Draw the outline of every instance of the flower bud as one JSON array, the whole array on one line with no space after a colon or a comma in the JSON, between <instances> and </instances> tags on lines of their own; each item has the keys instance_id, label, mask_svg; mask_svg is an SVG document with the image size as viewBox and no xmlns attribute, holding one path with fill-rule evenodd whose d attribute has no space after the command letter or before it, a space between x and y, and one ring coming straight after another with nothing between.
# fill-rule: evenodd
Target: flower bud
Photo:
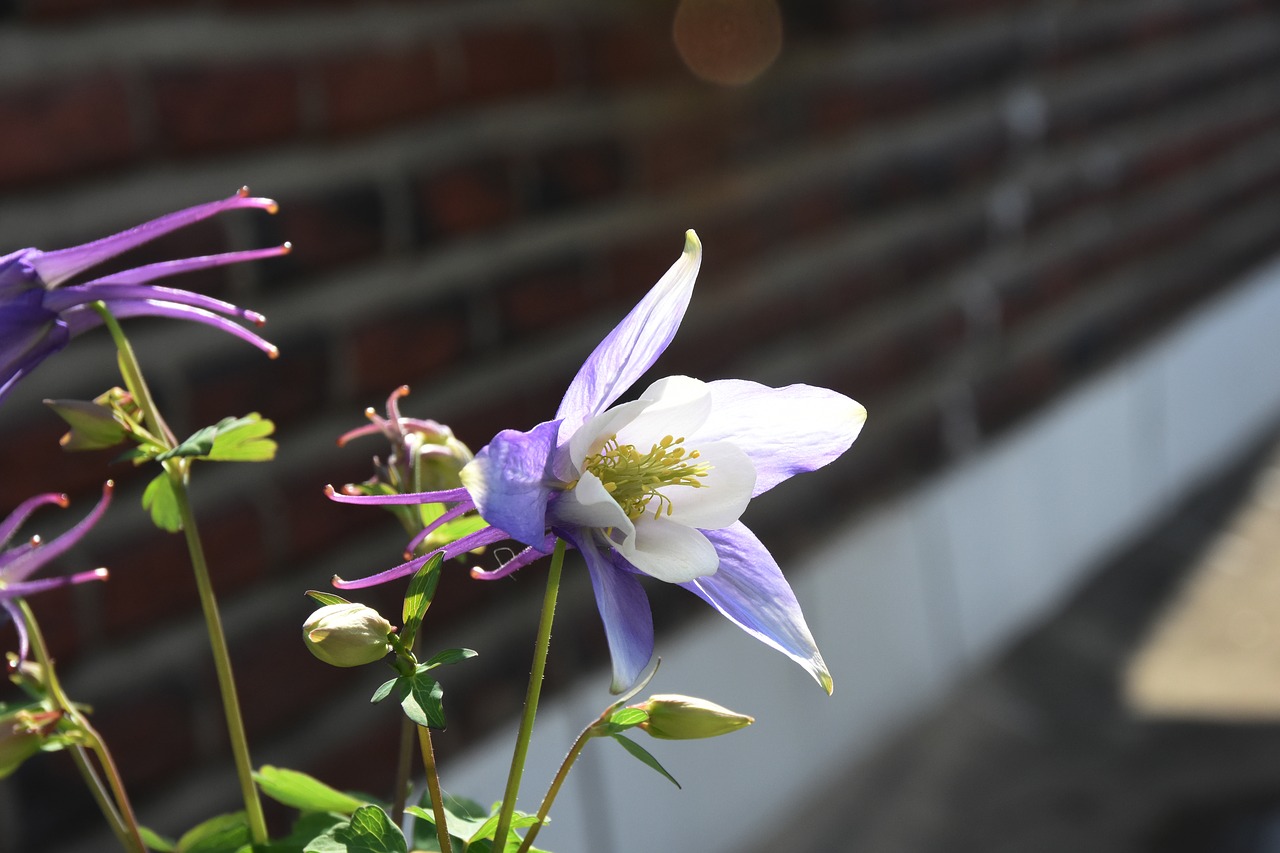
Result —
<instances>
[{"instance_id":1,"label":"flower bud","mask_svg":"<svg viewBox=\"0 0 1280 853\"><path fill-rule=\"evenodd\" d=\"M698 698L672 694L653 695L643 703L633 706L647 712L649 718L638 726L654 737L666 739L693 739L713 737L732 732L753 723L755 718L734 712L717 704Z\"/></svg>"},{"instance_id":2,"label":"flower bud","mask_svg":"<svg viewBox=\"0 0 1280 853\"><path fill-rule=\"evenodd\" d=\"M0 779L10 776L27 759L40 751L46 735L52 733L63 713L58 710L42 711L21 710L0 715Z\"/></svg>"},{"instance_id":3,"label":"flower bud","mask_svg":"<svg viewBox=\"0 0 1280 853\"><path fill-rule=\"evenodd\" d=\"M387 638L392 631L392 625L376 611L362 604L347 602L323 606L315 611L304 624L304 641L311 653L322 661L338 667L351 667L375 662L392 650Z\"/></svg>"}]
</instances>

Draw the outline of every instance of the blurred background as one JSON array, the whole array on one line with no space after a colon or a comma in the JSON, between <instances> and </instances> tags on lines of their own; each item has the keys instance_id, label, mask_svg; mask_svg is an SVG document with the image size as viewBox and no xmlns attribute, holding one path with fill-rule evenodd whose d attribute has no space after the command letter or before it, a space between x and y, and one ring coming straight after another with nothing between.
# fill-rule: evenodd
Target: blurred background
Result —
<instances>
[{"instance_id":1,"label":"blurred background","mask_svg":"<svg viewBox=\"0 0 1280 853\"><path fill-rule=\"evenodd\" d=\"M678 337L652 373L831 386L867 405L871 420L847 457L755 501L746 517L791 578L837 684L830 699L795 665L736 630L678 588L651 589L663 666L653 689L702 695L759 719L732 739L654 747L684 791L603 746L589 750L539 842L555 850L1265 851L1280 793L1279 681L1275 549L1219 550L1270 535L1277 509L1268 446L1280 425L1280 14L1265 0L167 0L4 0L0 8L0 251L73 245L245 186L281 202L278 216L236 211L160 240L120 260L120 266L292 241L289 257L195 275L181 284L264 312L279 360L204 328L134 322L129 329L163 408L178 433L254 410L276 421L281 450L274 464L198 467L192 489L228 625L255 760L310 771L334 786L388 796L397 732L395 709L366 702L384 672L331 670L303 650L304 591L398 563L404 535L388 513L327 503L323 486L366 479L380 442L333 443L405 383L404 413L444 421L476 449L498 430L547 420L584 356L677 257L691 226L706 247L698 291ZM182 540L154 531L137 505L145 480L108 453L65 455L43 397L88 399L119 382L106 334L88 335L33 373L0 409L0 513L39 491L68 491L78 519L109 476L120 486L107 518L62 565L111 567L111 581L51 593L34 600L72 696L91 704L149 826L171 834L237 804L215 687ZM448 789L486 801L497 797L526 675L542 580L537 568L489 585L447 575L424 639L481 651L446 682L451 726L437 741ZM572 737L608 703L607 651L585 573L567 571L524 805L533 808ZM110 841L70 762L52 755L0 783L0 850L64 853L108 849ZM1198 595L1203 554L1235 585ZM48 510L26 529L50 533L71 522ZM360 598L398 611L399 584Z\"/></svg>"}]
</instances>

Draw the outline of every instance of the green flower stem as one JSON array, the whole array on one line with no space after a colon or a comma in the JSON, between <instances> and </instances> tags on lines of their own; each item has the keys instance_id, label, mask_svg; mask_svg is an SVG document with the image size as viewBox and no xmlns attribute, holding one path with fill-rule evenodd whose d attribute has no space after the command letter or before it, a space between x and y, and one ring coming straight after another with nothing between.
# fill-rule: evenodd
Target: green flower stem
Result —
<instances>
[{"instance_id":1,"label":"green flower stem","mask_svg":"<svg viewBox=\"0 0 1280 853\"><path fill-rule=\"evenodd\" d=\"M162 463L169 478L180 515L208 633L236 770L244 801L251 836L255 844L267 844L268 837L263 810L252 775L252 767L224 632L199 534L191 508L187 488L189 461L179 458ZM102 302L97 302L92 305L103 319L116 345L121 374L141 412L148 430L170 450L178 443L154 403L131 345L114 317Z\"/></svg>"},{"instance_id":2,"label":"green flower stem","mask_svg":"<svg viewBox=\"0 0 1280 853\"><path fill-rule=\"evenodd\" d=\"M91 303L92 308L102 317L118 351L118 364L127 388L133 397L143 415L147 427L153 437L170 449L176 446L177 441L155 405L131 345L117 321L102 301Z\"/></svg>"},{"instance_id":3,"label":"green flower stem","mask_svg":"<svg viewBox=\"0 0 1280 853\"><path fill-rule=\"evenodd\" d=\"M417 726L420 747L426 774L426 778L434 815L437 837L441 853L451 853L451 842L447 826L446 816L429 727Z\"/></svg>"},{"instance_id":4,"label":"green flower stem","mask_svg":"<svg viewBox=\"0 0 1280 853\"><path fill-rule=\"evenodd\" d=\"M558 794L572 767L590 739L594 736L594 731L599 721L583 730L573 744L557 772L544 798L537 814L537 822L530 827L517 853L528 853Z\"/></svg>"},{"instance_id":5,"label":"green flower stem","mask_svg":"<svg viewBox=\"0 0 1280 853\"><path fill-rule=\"evenodd\" d=\"M267 844L268 838L265 817L253 778L248 746L225 636L198 530L187 492L185 460L175 459L163 463L169 476L180 514L207 629L229 734L229 738L252 839L255 844Z\"/></svg>"},{"instance_id":6,"label":"green flower stem","mask_svg":"<svg viewBox=\"0 0 1280 853\"><path fill-rule=\"evenodd\" d=\"M550 565L524 708L494 839L494 850L504 849L515 807L541 690L566 546L564 540L557 539Z\"/></svg>"},{"instance_id":7,"label":"green flower stem","mask_svg":"<svg viewBox=\"0 0 1280 853\"><path fill-rule=\"evenodd\" d=\"M32 648L42 668L46 686L55 703L85 739L89 750L93 751L107 776L110 794L104 789L102 780L87 757L84 747L77 746L71 752L73 760L112 830L123 847L131 853L146 853L134 812L113 759L102 738L62 689L41 631L29 606L24 599L17 599Z\"/></svg>"}]
</instances>

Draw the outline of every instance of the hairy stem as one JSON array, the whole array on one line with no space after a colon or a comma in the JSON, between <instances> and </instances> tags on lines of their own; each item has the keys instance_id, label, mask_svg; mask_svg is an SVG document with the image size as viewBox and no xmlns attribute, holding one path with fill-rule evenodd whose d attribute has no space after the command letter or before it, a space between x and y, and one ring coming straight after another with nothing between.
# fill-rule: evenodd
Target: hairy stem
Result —
<instances>
[{"instance_id":1,"label":"hairy stem","mask_svg":"<svg viewBox=\"0 0 1280 853\"><path fill-rule=\"evenodd\" d=\"M543 679L566 545L563 539L557 539L549 570L524 708L495 834L493 846L495 850L505 849L506 839L514 812L522 775L527 755Z\"/></svg>"},{"instance_id":2,"label":"hairy stem","mask_svg":"<svg viewBox=\"0 0 1280 853\"><path fill-rule=\"evenodd\" d=\"M557 796L572 767L588 742L593 736L593 732L599 721L583 730L573 744L557 772L542 802L537 814L537 822L530 827L517 853L528 853L541 827L544 823Z\"/></svg>"},{"instance_id":3,"label":"hairy stem","mask_svg":"<svg viewBox=\"0 0 1280 853\"><path fill-rule=\"evenodd\" d=\"M437 837L441 853L451 853L451 842L448 830L442 795L429 727L417 726L420 747L426 774L426 780L434 814Z\"/></svg>"},{"instance_id":4,"label":"hairy stem","mask_svg":"<svg viewBox=\"0 0 1280 853\"><path fill-rule=\"evenodd\" d=\"M171 460L165 463L179 510L207 630L228 729L229 739L252 839L255 844L267 844L268 837L264 813L252 775L252 766L226 640L202 545L188 497L185 466L181 464L182 460Z\"/></svg>"}]
</instances>

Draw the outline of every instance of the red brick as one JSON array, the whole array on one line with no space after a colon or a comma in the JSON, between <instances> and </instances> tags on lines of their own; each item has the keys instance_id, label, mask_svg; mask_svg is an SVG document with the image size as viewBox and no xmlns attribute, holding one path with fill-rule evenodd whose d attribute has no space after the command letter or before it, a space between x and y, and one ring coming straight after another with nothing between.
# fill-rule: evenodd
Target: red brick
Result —
<instances>
[{"instance_id":1,"label":"red brick","mask_svg":"<svg viewBox=\"0 0 1280 853\"><path fill-rule=\"evenodd\" d=\"M119 483L129 481L137 476L131 465L110 463L121 453L119 449L71 453L62 449L58 441L67 430L65 423L49 412L5 430L0 436L0 469L5 473L0 479L0 512L7 512L22 501L36 494L46 492L66 492L77 503L96 500L105 479L114 479ZM24 381L39 382L39 372ZM93 394L84 394L85 399L91 398Z\"/></svg>"},{"instance_id":2,"label":"red brick","mask_svg":"<svg viewBox=\"0 0 1280 853\"><path fill-rule=\"evenodd\" d=\"M623 187L624 177L624 160L621 146L615 140L601 140L577 142L540 152L535 157L535 170L533 207L536 211L551 212L616 196Z\"/></svg>"},{"instance_id":3,"label":"red brick","mask_svg":"<svg viewBox=\"0 0 1280 853\"><path fill-rule=\"evenodd\" d=\"M280 426L295 423L319 410L328 396L330 381L328 352L324 342L318 339L284 339L275 341L282 355L273 360L254 349L235 357L202 364L188 375L189 387L197 388L187 420L193 429L216 423L224 417L244 415L256 411ZM269 324L262 332L271 338Z\"/></svg>"},{"instance_id":4,"label":"red brick","mask_svg":"<svg viewBox=\"0 0 1280 853\"><path fill-rule=\"evenodd\" d=\"M359 184L325 189L324 193L307 196L278 198L279 212L273 216L259 216L251 219L256 231L254 245L267 246L290 242L293 250L287 255L256 264L255 269L270 283L297 279L309 274L328 272L342 266L370 258L383 250L386 216L381 195L375 186Z\"/></svg>"},{"instance_id":5,"label":"red brick","mask_svg":"<svg viewBox=\"0 0 1280 853\"><path fill-rule=\"evenodd\" d=\"M639 140L640 180L643 188L650 191L664 190L679 182L694 179L705 179L712 174L725 168L730 149L726 124L710 117L682 122L661 128Z\"/></svg>"},{"instance_id":6,"label":"red brick","mask_svg":"<svg viewBox=\"0 0 1280 853\"><path fill-rule=\"evenodd\" d=\"M581 51L584 56L587 83L594 86L615 88L636 85L653 85L673 78L681 71L682 67L669 33L670 19L669 15L664 18L649 18L643 21L632 19L622 22L597 23L584 28L581 34Z\"/></svg>"},{"instance_id":7,"label":"red brick","mask_svg":"<svg viewBox=\"0 0 1280 853\"><path fill-rule=\"evenodd\" d=\"M166 152L181 154L202 154L255 146L290 138L300 131L300 106L298 73L290 67L273 64L211 67L181 67L155 73L152 80L156 103L160 144Z\"/></svg>"},{"instance_id":8,"label":"red brick","mask_svg":"<svg viewBox=\"0 0 1280 853\"><path fill-rule=\"evenodd\" d=\"M386 48L384 52L377 52L375 45L368 45L358 54L329 59L323 62L321 72L329 128L339 134L359 133L380 128L399 121L427 116L444 103L437 57L431 48L420 46L404 49Z\"/></svg>"},{"instance_id":9,"label":"red brick","mask_svg":"<svg viewBox=\"0 0 1280 853\"><path fill-rule=\"evenodd\" d=\"M139 153L139 143L132 129L128 96L122 81L114 74L100 72L88 77L45 82L25 88L0 92L0 122L6 129L0 140L0 187L30 186L84 174L126 164Z\"/></svg>"},{"instance_id":10,"label":"red brick","mask_svg":"<svg viewBox=\"0 0 1280 853\"><path fill-rule=\"evenodd\" d=\"M589 311L600 297L599 291L589 287L584 267L580 261L568 260L520 273L497 287L504 340L518 339L533 334L553 334L562 330L584 312Z\"/></svg>"},{"instance_id":11,"label":"red brick","mask_svg":"<svg viewBox=\"0 0 1280 853\"><path fill-rule=\"evenodd\" d=\"M462 37L461 46L464 63L462 95L467 102L481 102L548 91L563 81L561 66L551 34L539 28L529 26L471 32Z\"/></svg>"},{"instance_id":12,"label":"red brick","mask_svg":"<svg viewBox=\"0 0 1280 853\"><path fill-rule=\"evenodd\" d=\"M390 523L391 515L379 507L364 507L338 504L325 497L324 488L327 483L339 488L347 483L366 480L374 472L369 458L376 454L385 456L385 446L374 446L378 449L337 451L313 473L281 483L283 516L279 521L288 537L290 561L294 564L328 553L333 547L359 534ZM353 567L351 575L355 576L366 567Z\"/></svg>"},{"instance_id":13,"label":"red brick","mask_svg":"<svg viewBox=\"0 0 1280 853\"><path fill-rule=\"evenodd\" d=\"M422 220L421 228L426 238L453 237L494 228L512 221L519 209L511 164L498 158L486 158L465 162L435 172L419 180L417 188Z\"/></svg>"},{"instance_id":14,"label":"red brick","mask_svg":"<svg viewBox=\"0 0 1280 853\"><path fill-rule=\"evenodd\" d=\"M21 7L23 16L29 19L39 21L56 21L60 22L121 12L161 8L172 9L176 6L199 6L204 4L199 0L24 0Z\"/></svg>"},{"instance_id":15,"label":"red brick","mask_svg":"<svg viewBox=\"0 0 1280 853\"><path fill-rule=\"evenodd\" d=\"M438 305L427 309L405 310L392 317L386 317L366 324L353 332L348 342L350 365L355 376L358 393L376 393L401 384L414 384L448 368L468 350L468 333L466 311L459 305Z\"/></svg>"},{"instance_id":16,"label":"red brick","mask_svg":"<svg viewBox=\"0 0 1280 853\"><path fill-rule=\"evenodd\" d=\"M200 607L184 535L148 530L144 536L117 551L104 555L104 561L113 572L102 592L102 621L104 632L119 637L132 635L167 621L192 616ZM257 517L250 506L222 512L214 517L198 516L197 520L215 592L221 599L262 576L264 567L263 540ZM198 467L193 478L199 479Z\"/></svg>"},{"instance_id":17,"label":"red brick","mask_svg":"<svg viewBox=\"0 0 1280 853\"><path fill-rule=\"evenodd\" d=\"M136 797L172 784L181 774L195 766L198 747L196 740L196 713L193 699L178 688L153 686L147 690L114 695L111 702L100 703L91 718L112 752L130 795Z\"/></svg>"}]
</instances>

